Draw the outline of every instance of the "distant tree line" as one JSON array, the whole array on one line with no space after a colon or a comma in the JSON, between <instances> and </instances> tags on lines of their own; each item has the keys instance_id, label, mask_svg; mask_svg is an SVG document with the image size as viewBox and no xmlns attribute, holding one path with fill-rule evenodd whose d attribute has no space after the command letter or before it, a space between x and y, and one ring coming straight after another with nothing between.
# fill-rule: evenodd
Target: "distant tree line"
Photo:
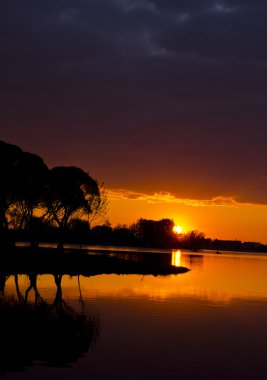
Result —
<instances>
[{"instance_id":1,"label":"distant tree line","mask_svg":"<svg viewBox=\"0 0 267 380\"><path fill-rule=\"evenodd\" d=\"M135 223L129 226L123 225L118 225L113 227L108 223L101 225L97 225L91 228L86 220L74 219L61 234L61 241L67 244L80 244L125 246L142 247L167 248L179 248L195 250L199 250L203 248L206 240L204 234L198 231L191 231L185 234L177 234L173 232L174 221L168 219L164 219L157 221L154 220L140 219ZM32 219L31 229L21 230L16 229L12 231L16 241L24 241L37 242L49 242L58 243L59 233L59 227L54 224L48 223L43 223L41 219L36 217Z\"/></svg>"},{"instance_id":2,"label":"distant tree line","mask_svg":"<svg viewBox=\"0 0 267 380\"><path fill-rule=\"evenodd\" d=\"M67 167L61 166L49 169L40 156L31 153L25 152L17 146L0 141L0 174L1 178L0 187L0 247L13 245L18 238L30 238L33 245L38 243L39 238L49 238L49 234L52 230L60 248L62 248L67 231L77 225L90 225L91 220L105 213L107 199L103 187L87 173L78 167L72 166Z\"/></svg>"},{"instance_id":3,"label":"distant tree line","mask_svg":"<svg viewBox=\"0 0 267 380\"><path fill-rule=\"evenodd\" d=\"M202 249L223 251L262 252L267 252L267 246L258 242L244 242L237 240L223 240L206 238L204 233L199 231L195 230L182 234L173 233L174 222L169 219L164 219L157 221L144 219L140 219L129 227L125 225L120 225L113 227L108 223L100 226L96 226L86 233L88 237L87 241L93 244L115 245L128 246L126 245L136 246L162 248L170 248L185 249L194 251L198 251Z\"/></svg>"},{"instance_id":4,"label":"distant tree line","mask_svg":"<svg viewBox=\"0 0 267 380\"><path fill-rule=\"evenodd\" d=\"M216 250L229 251L250 252L267 252L267 245L257 242L243 242L239 240L232 240L206 239L203 248L207 249Z\"/></svg>"},{"instance_id":5,"label":"distant tree line","mask_svg":"<svg viewBox=\"0 0 267 380\"><path fill-rule=\"evenodd\" d=\"M129 226L123 225L119 225L113 228L108 224L101 226L97 226L92 229L90 235L90 241L96 244L100 243L109 245L136 246L160 248L179 248L197 250L203 248L205 237L204 233L197 231L191 231L185 234L178 234L173 231L175 225L172 219L150 220L141 218L135 223Z\"/></svg>"}]
</instances>

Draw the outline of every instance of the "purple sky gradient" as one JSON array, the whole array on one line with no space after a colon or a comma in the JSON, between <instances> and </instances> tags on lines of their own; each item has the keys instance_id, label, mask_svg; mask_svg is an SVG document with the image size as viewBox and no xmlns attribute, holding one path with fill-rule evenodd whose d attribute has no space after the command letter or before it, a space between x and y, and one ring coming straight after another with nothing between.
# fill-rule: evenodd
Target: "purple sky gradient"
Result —
<instances>
[{"instance_id":1,"label":"purple sky gradient","mask_svg":"<svg viewBox=\"0 0 267 380\"><path fill-rule=\"evenodd\" d=\"M194 0L60 0L0 0L0 139L19 145L24 149L41 155L50 166L65 164L79 165L112 188L121 188L144 192L168 191L180 197L204 198L220 196L236 196L239 201L267 204L267 150L267 3L262 0L234 0L230 1Z\"/></svg>"}]
</instances>

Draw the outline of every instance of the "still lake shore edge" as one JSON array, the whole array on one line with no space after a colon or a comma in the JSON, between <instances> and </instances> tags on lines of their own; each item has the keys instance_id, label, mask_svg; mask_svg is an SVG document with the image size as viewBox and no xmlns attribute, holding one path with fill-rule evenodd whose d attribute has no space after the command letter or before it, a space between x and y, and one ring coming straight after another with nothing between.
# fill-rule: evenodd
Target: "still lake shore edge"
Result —
<instances>
[{"instance_id":1,"label":"still lake shore edge","mask_svg":"<svg viewBox=\"0 0 267 380\"><path fill-rule=\"evenodd\" d=\"M170 255L163 253L155 253L139 252L141 259L137 260L121 257L126 253L119 252L119 254L114 256L109 255L110 251L103 252L95 251L83 251L79 249L64 249L62 252L52 248L15 247L11 249L5 248L1 249L0 262L1 273L10 274L26 274L30 273L47 274L62 274L74 276L76 275L91 276L103 274L133 274L161 276L185 273L190 270L185 267L178 267L171 265Z\"/></svg>"}]
</instances>

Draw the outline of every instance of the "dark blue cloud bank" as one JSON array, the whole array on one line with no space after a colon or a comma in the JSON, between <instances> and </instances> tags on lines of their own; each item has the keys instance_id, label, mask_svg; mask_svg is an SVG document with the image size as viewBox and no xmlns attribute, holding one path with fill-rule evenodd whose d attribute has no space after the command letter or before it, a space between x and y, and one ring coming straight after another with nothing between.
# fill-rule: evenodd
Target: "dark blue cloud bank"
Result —
<instances>
[{"instance_id":1,"label":"dark blue cloud bank","mask_svg":"<svg viewBox=\"0 0 267 380\"><path fill-rule=\"evenodd\" d=\"M43 155L49 164L75 163L92 170L110 186L152 191L170 191L180 196L193 197L206 197L220 195L235 195L241 200L267 203L267 178L265 174L267 163L266 147L267 137L266 115L267 89L267 2L262 0L204 1L198 0L72 0L24 0L0 0L1 71L0 84L1 103L0 122L1 138Z\"/></svg>"}]
</instances>

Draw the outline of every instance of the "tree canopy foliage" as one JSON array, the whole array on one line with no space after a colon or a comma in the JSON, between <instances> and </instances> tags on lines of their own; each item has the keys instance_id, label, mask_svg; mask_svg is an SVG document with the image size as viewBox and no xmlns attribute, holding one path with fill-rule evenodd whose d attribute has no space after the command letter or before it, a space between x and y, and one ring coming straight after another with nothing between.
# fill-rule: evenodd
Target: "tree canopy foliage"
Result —
<instances>
[{"instance_id":1,"label":"tree canopy foliage","mask_svg":"<svg viewBox=\"0 0 267 380\"><path fill-rule=\"evenodd\" d=\"M143 219L138 219L137 223L133 224L131 228L135 235L144 245L155 246L167 246L171 247L174 245L175 237L173 232L174 222L169 219L163 219L158 221Z\"/></svg>"},{"instance_id":2,"label":"tree canopy foliage","mask_svg":"<svg viewBox=\"0 0 267 380\"><path fill-rule=\"evenodd\" d=\"M17 146L0 141L0 175L1 179L0 192L0 238L4 243L9 242L9 232L13 229L20 230L43 225L44 223L57 225L59 232L59 243L62 243L62 232L68 228L75 219L81 220L89 222L89 215L97 215L104 212L106 203L106 199L103 187L99 186L97 180L93 179L90 175L81 169L73 166L67 167L55 167L49 170L42 158L32 153L25 152ZM39 221L35 220L38 215Z\"/></svg>"}]
</instances>

